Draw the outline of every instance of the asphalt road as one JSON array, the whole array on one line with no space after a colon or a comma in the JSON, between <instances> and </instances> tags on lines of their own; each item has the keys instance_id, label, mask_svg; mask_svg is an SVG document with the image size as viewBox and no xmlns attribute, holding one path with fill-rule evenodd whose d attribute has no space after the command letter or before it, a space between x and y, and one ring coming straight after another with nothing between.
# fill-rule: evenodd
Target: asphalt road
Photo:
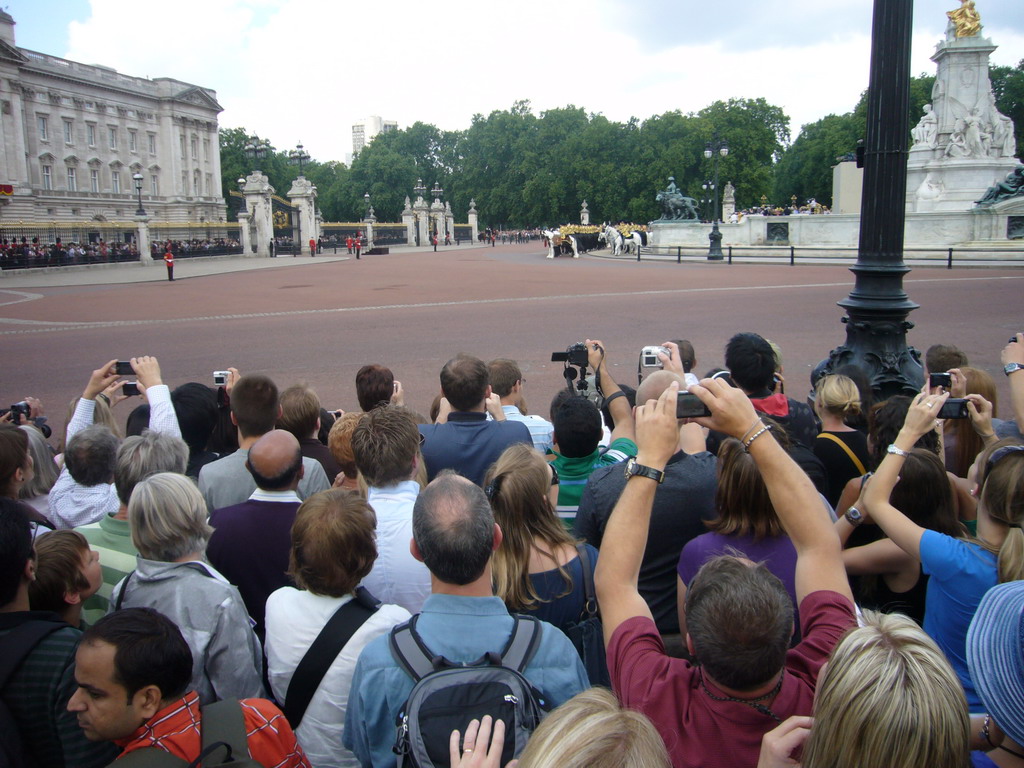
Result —
<instances>
[{"instance_id":1,"label":"asphalt road","mask_svg":"<svg viewBox=\"0 0 1024 768\"><path fill-rule=\"evenodd\" d=\"M390 366L407 391L407 404L425 413L439 388L438 372L446 360L459 352L517 359L525 373L527 399L532 411L544 414L551 397L564 383L561 363L550 363L550 353L587 338L603 340L618 381L636 386L640 347L674 338L690 338L697 350L699 374L721 362L725 341L736 331L754 330L782 345L788 395L804 397L811 368L846 338L837 304L853 286L853 276L844 266L741 265L619 261L596 257L545 259L540 245L391 253L357 260L226 260L219 265L179 260L174 284L162 279L163 267L92 271L85 276L49 275L0 280L0 401L5 406L29 394L41 398L56 426L63 423L65 403L80 393L92 369L111 359L147 354L158 356L166 382L174 386L189 380L212 382L212 371L230 366L271 375L281 388L302 380L314 386L327 408L355 409L354 374L366 362ZM973 364L994 373L1004 403L1008 395L998 353L1011 333L1024 328L1021 299L1024 269L914 269L905 279L906 291L921 307L911 315L910 343L922 351L935 342L956 344L967 352ZM130 401L118 408L126 416Z\"/></svg>"}]
</instances>

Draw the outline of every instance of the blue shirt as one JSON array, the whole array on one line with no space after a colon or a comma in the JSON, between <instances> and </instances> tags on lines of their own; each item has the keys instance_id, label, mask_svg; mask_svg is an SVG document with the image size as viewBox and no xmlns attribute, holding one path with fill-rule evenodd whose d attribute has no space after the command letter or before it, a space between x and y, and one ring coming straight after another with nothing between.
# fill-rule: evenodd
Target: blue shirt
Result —
<instances>
[{"instance_id":1,"label":"blue shirt","mask_svg":"<svg viewBox=\"0 0 1024 768\"><path fill-rule=\"evenodd\" d=\"M963 685L970 713L984 712L985 708L978 695L970 675L966 658L966 633L983 595L998 582L997 557L978 545L926 529L920 541L921 562L925 573L930 575L927 591L924 629L935 641L945 654Z\"/></svg>"},{"instance_id":2,"label":"blue shirt","mask_svg":"<svg viewBox=\"0 0 1024 768\"><path fill-rule=\"evenodd\" d=\"M529 430L535 449L544 454L552 447L553 424L539 416L522 414L516 406L502 405L506 421L517 421L525 424Z\"/></svg>"},{"instance_id":3,"label":"blue shirt","mask_svg":"<svg viewBox=\"0 0 1024 768\"><path fill-rule=\"evenodd\" d=\"M388 634L375 638L364 650L357 663L346 713L343 745L354 753L362 766L380 768L396 766L396 757L392 751L396 735L396 717L412 690L414 682L397 664L390 653ZM430 650L454 662L473 662L489 651L501 651L509 639L514 621L499 597L468 597L434 594L427 598L416 629ZM526 678L543 693L552 710L589 686L588 678L578 653L562 632L548 624L542 622L542 634L536 653L524 672Z\"/></svg>"},{"instance_id":4,"label":"blue shirt","mask_svg":"<svg viewBox=\"0 0 1024 768\"><path fill-rule=\"evenodd\" d=\"M506 448L517 443L532 444L531 434L524 424L516 422L487 420L485 412L456 412L449 414L447 422L442 424L420 425L419 429L425 440L421 450L428 473L428 479L433 480L443 469L453 469L476 484L481 486L486 472Z\"/></svg>"}]
</instances>

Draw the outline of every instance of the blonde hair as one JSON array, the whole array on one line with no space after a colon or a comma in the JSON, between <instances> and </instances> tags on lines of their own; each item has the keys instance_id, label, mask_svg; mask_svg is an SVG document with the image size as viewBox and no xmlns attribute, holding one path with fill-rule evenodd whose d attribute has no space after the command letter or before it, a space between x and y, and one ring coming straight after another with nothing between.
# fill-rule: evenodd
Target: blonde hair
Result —
<instances>
[{"instance_id":1,"label":"blonde hair","mask_svg":"<svg viewBox=\"0 0 1024 768\"><path fill-rule=\"evenodd\" d=\"M957 419L952 421L952 430L956 437L951 466L952 472L959 477L966 477L971 466L978 455L984 448L984 442L975 429L971 419ZM994 380L986 371L964 365L961 369L966 381L965 394L979 394L992 404L992 415L994 419L997 415L998 396Z\"/></svg>"},{"instance_id":2,"label":"blonde hair","mask_svg":"<svg viewBox=\"0 0 1024 768\"><path fill-rule=\"evenodd\" d=\"M163 562L173 562L185 556L203 552L214 529L207 524L208 513L204 498L190 478L176 473L160 472L141 480L132 491L127 510L133 544L143 558Z\"/></svg>"},{"instance_id":3,"label":"blonde hair","mask_svg":"<svg viewBox=\"0 0 1024 768\"><path fill-rule=\"evenodd\" d=\"M847 376L834 374L823 377L817 384L815 388L815 406L820 411L825 411L841 419L853 418L861 414L861 405L860 394L855 382Z\"/></svg>"},{"instance_id":4,"label":"blonde hair","mask_svg":"<svg viewBox=\"0 0 1024 768\"><path fill-rule=\"evenodd\" d=\"M1003 456L990 467L989 463L992 455L1001 448L1022 445L1021 441L1014 439L1005 439L995 443L979 455L978 492L979 508L983 508L991 519L1009 527L1001 547L995 547L984 540L974 539L979 545L998 556L998 582L1002 583L1024 579L1024 532L1020 527L1024 522L1024 450L1013 451Z\"/></svg>"},{"instance_id":5,"label":"blonde hair","mask_svg":"<svg viewBox=\"0 0 1024 768\"><path fill-rule=\"evenodd\" d=\"M969 763L970 726L966 701L960 681L939 647L907 616L864 611L864 625L850 630L835 648L817 685L813 728L803 751L803 768L860 768L864 766L883 766L887 768L962 768Z\"/></svg>"},{"instance_id":6,"label":"blonde hair","mask_svg":"<svg viewBox=\"0 0 1024 768\"><path fill-rule=\"evenodd\" d=\"M664 742L648 718L639 712L621 707L614 695L605 688L594 687L581 692L558 708L542 721L519 758L519 768L668 768L671 764Z\"/></svg>"},{"instance_id":7,"label":"blonde hair","mask_svg":"<svg viewBox=\"0 0 1024 768\"><path fill-rule=\"evenodd\" d=\"M539 596L530 579L529 566L532 549L546 547L548 555L557 563L557 550L563 546L575 547L577 543L558 519L549 501L550 475L544 459L529 443L517 443L506 449L485 474L484 485L496 522L503 531L502 545L492 554L492 571L496 594L503 599L510 610L517 611L528 609L545 600ZM573 587L572 577L563 565L557 568L565 583L565 590L559 597L569 593Z\"/></svg>"}]
</instances>

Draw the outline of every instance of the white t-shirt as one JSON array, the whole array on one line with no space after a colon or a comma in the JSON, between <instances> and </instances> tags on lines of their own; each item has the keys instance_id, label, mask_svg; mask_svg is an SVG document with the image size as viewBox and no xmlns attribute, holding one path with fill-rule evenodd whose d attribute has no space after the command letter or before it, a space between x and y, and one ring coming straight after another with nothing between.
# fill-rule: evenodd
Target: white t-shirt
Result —
<instances>
[{"instance_id":1,"label":"white t-shirt","mask_svg":"<svg viewBox=\"0 0 1024 768\"><path fill-rule=\"evenodd\" d=\"M359 654L371 640L389 631L391 627L410 618L410 613L400 606L384 604L360 627L338 655L312 698L296 733L296 737L314 768L360 768L355 756L342 746L342 734L352 677ZM283 702L293 674L300 661L328 621L340 607L352 599L351 595L339 598L318 595L290 587L284 587L271 594L267 601L265 622L266 630L265 648L268 661L268 676L275 698Z\"/></svg>"}]
</instances>

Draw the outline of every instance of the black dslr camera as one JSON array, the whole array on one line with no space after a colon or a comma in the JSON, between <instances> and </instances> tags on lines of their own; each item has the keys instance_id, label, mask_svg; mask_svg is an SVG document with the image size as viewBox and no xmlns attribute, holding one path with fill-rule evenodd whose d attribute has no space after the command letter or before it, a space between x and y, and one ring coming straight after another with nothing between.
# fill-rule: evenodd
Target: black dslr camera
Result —
<instances>
[{"instance_id":1,"label":"black dslr camera","mask_svg":"<svg viewBox=\"0 0 1024 768\"><path fill-rule=\"evenodd\" d=\"M24 401L16 403L10 406L11 422L16 425L29 422L29 418L31 413L31 407L27 402Z\"/></svg>"},{"instance_id":2,"label":"black dslr camera","mask_svg":"<svg viewBox=\"0 0 1024 768\"><path fill-rule=\"evenodd\" d=\"M600 393L598 384L593 376L587 377L587 367L589 363L589 352L585 343L578 342L571 345L563 352L553 352L551 356L552 362L565 362L564 375L568 389L575 394L592 400L599 408L603 398ZM573 381L576 382L574 392Z\"/></svg>"},{"instance_id":3,"label":"black dslr camera","mask_svg":"<svg viewBox=\"0 0 1024 768\"><path fill-rule=\"evenodd\" d=\"M551 359L552 362L565 362L569 365L584 368L588 366L589 362L589 355L585 343L578 342L569 346L565 352L552 352Z\"/></svg>"}]
</instances>

